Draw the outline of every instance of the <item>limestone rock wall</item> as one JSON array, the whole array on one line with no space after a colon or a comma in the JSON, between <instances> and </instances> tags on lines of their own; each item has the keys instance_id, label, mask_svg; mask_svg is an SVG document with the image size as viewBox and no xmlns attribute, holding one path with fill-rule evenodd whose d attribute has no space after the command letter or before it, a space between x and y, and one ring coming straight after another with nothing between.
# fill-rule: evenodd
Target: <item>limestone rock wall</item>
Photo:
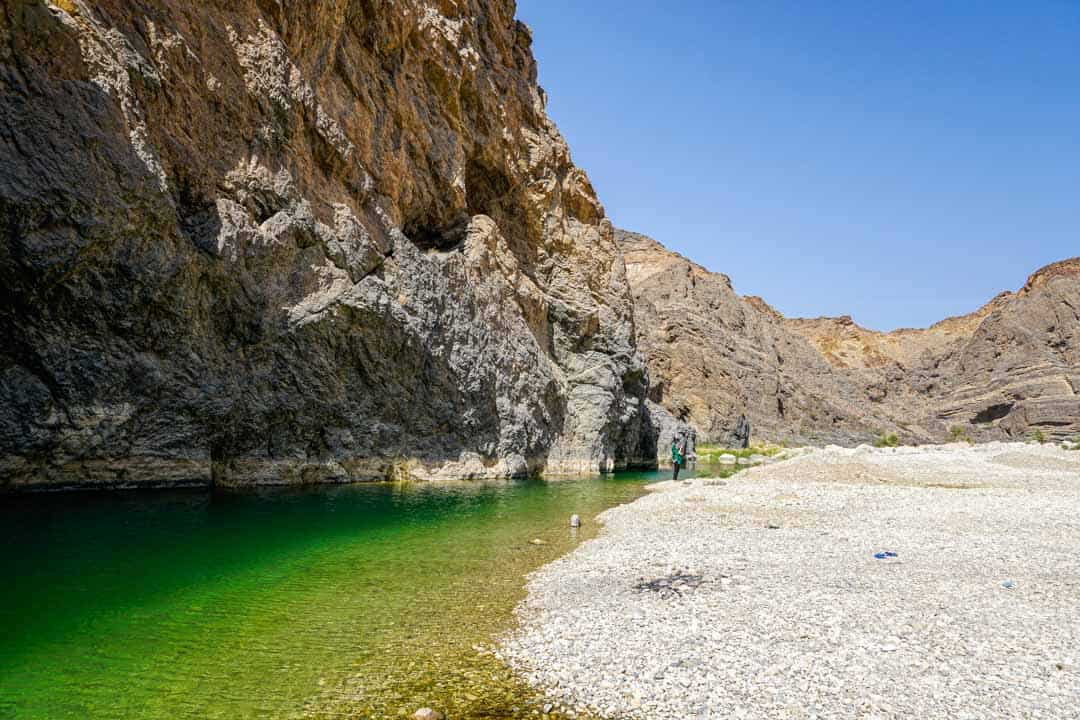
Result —
<instances>
[{"instance_id":1,"label":"limestone rock wall","mask_svg":"<svg viewBox=\"0 0 1080 720\"><path fill-rule=\"evenodd\" d=\"M950 437L954 428L962 435L975 440L1022 439L1040 432L1047 439L1070 439L1080 433L1080 382L1080 315L1080 258L1052 264L1031 275L1019 292L1003 292L972 314L943 320L926 329L905 329L884 333L861 328L849 318L792 319L784 322L811 341L837 370L855 372L883 387L892 387L889 376L902 378L915 394L887 400L898 411L906 410L913 421L937 439Z\"/></svg>"},{"instance_id":2,"label":"limestone rock wall","mask_svg":"<svg viewBox=\"0 0 1080 720\"><path fill-rule=\"evenodd\" d=\"M867 398L868 391L862 378L832 368L807 340L784 325L782 317L759 298L743 298L736 294L728 277L711 272L639 234L616 229L616 236L624 254L634 297L638 343L648 359L651 399L697 429L701 441L733 445L736 422L744 412L753 426L753 439L824 443L853 443L871 439L880 429L897 427L890 415Z\"/></svg>"},{"instance_id":3,"label":"limestone rock wall","mask_svg":"<svg viewBox=\"0 0 1080 720\"><path fill-rule=\"evenodd\" d=\"M413 476L494 476L608 470L643 456L645 369L635 344L626 271L603 208L544 109L527 27L515 20L512 0L154 2L7 0L0 11L0 325L0 477L9 486L41 485L299 482Z\"/></svg>"},{"instance_id":4,"label":"limestone rock wall","mask_svg":"<svg viewBox=\"0 0 1080 720\"><path fill-rule=\"evenodd\" d=\"M650 456L646 460L653 459L658 468L673 468L671 446L673 441L686 450L687 458L695 456L698 437L696 428L689 423L676 418L663 406L651 400L646 400L645 411L649 427L653 429L646 441Z\"/></svg>"},{"instance_id":5,"label":"limestone rock wall","mask_svg":"<svg viewBox=\"0 0 1080 720\"><path fill-rule=\"evenodd\" d=\"M1023 438L1039 430L1047 439L1072 439L1080 435L1080 265L1080 257L1044 268L1031 276L1025 286L998 309L987 315L961 347L938 362L945 369L946 381L942 383L937 411L945 424L960 426L977 439Z\"/></svg>"},{"instance_id":6,"label":"limestone rock wall","mask_svg":"<svg viewBox=\"0 0 1080 720\"><path fill-rule=\"evenodd\" d=\"M649 358L650 398L699 429L706 440L729 444L738 414L746 412L759 439L851 443L867 441L885 432L896 432L904 443L950 440L956 427L961 436L975 440L1022 439L1040 432L1047 439L1072 439L1080 432L1080 259L1065 260L1034 273L1019 292L1003 292L974 313L941 321L926 329L881 333L858 326L851 318L786 319L759 297L738 297L726 276L710 272L639 234L615 231L624 252L635 302L639 344Z\"/></svg>"}]
</instances>

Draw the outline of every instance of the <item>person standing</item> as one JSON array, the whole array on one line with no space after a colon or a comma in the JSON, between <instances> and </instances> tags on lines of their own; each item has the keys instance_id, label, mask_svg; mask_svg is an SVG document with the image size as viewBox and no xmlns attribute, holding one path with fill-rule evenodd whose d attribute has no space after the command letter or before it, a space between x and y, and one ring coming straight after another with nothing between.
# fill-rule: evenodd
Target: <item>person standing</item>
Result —
<instances>
[{"instance_id":1,"label":"person standing","mask_svg":"<svg viewBox=\"0 0 1080 720\"><path fill-rule=\"evenodd\" d=\"M738 419L736 424L735 433L736 447L743 449L748 448L751 431L751 425L745 414L741 414Z\"/></svg>"},{"instance_id":2,"label":"person standing","mask_svg":"<svg viewBox=\"0 0 1080 720\"><path fill-rule=\"evenodd\" d=\"M678 435L672 438L671 448L673 468L673 480L678 480L679 472L682 465L684 464L685 460L684 452L680 447L678 440Z\"/></svg>"}]
</instances>

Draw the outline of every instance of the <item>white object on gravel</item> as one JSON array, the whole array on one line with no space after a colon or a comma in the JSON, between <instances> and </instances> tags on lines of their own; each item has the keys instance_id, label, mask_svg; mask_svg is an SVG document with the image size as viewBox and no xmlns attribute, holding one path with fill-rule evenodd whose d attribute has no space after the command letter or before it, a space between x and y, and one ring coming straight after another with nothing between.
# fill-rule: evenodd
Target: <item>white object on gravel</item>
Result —
<instances>
[{"instance_id":1,"label":"white object on gravel","mask_svg":"<svg viewBox=\"0 0 1080 720\"><path fill-rule=\"evenodd\" d=\"M736 475L721 485L697 479L688 484L662 483L649 496L603 513L604 533L529 577L528 597L519 608L521 627L503 643L499 654L560 706L611 716L662 718L732 717L737 718L1080 718L1080 675L1074 667L1080 648L1080 454L1048 446L993 443L898 449L829 448ZM898 553L887 563L873 557L880 550Z\"/></svg>"}]
</instances>

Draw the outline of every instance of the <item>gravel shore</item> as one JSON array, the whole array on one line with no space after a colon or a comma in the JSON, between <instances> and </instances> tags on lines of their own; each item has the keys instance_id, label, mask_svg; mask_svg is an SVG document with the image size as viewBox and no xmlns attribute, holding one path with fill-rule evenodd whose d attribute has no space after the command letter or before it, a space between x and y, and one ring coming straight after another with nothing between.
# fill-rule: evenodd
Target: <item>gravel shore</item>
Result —
<instances>
[{"instance_id":1,"label":"gravel shore","mask_svg":"<svg viewBox=\"0 0 1080 720\"><path fill-rule=\"evenodd\" d=\"M683 718L1080 718L1080 453L1047 446L993 443L985 445L881 449L826 448L780 463L755 468L728 479L661 483L646 498L602 513L603 534L531 576L518 630L504 641L499 654L549 696L552 707L612 717Z\"/></svg>"}]
</instances>

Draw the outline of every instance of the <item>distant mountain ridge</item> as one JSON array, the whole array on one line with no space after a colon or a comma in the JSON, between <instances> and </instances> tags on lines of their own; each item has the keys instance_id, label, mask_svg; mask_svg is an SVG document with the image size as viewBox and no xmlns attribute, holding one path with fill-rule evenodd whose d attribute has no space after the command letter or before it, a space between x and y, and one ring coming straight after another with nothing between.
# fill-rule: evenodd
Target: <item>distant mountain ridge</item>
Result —
<instances>
[{"instance_id":1,"label":"distant mountain ridge","mask_svg":"<svg viewBox=\"0 0 1080 720\"><path fill-rule=\"evenodd\" d=\"M926 442L957 436L981 439L1024 437L1038 430L1047 438L1072 437L1080 430L1080 257L1064 260L1034 271L1019 290L1003 292L972 313L943 319L927 328L881 332L861 327L850 317L786 318L762 298L735 294L729 276L711 272L643 235L618 230L615 236L625 256L635 307L636 333L649 365L653 399L697 427L708 440L727 441L738 414L745 411L764 438L852 443L869 440L884 432L895 432L908 441Z\"/></svg>"},{"instance_id":2,"label":"distant mountain ridge","mask_svg":"<svg viewBox=\"0 0 1080 720\"><path fill-rule=\"evenodd\" d=\"M867 357L860 360L864 366L880 365L880 354L902 363L910 362L927 349L940 348L959 338L972 336L986 317L996 311L1004 309L1016 299L1045 287L1052 279L1063 278L1080 279L1080 258L1072 258L1050 264L1032 273L1018 291L1003 291L975 311L943 319L926 328L900 328L886 332L878 331L861 326L849 316L806 318L785 318L790 325L813 343L832 364L847 367L858 366L845 364L845 359L835 354L831 347L836 336L855 336L867 346ZM781 315L759 298L755 298L779 316Z\"/></svg>"}]
</instances>

